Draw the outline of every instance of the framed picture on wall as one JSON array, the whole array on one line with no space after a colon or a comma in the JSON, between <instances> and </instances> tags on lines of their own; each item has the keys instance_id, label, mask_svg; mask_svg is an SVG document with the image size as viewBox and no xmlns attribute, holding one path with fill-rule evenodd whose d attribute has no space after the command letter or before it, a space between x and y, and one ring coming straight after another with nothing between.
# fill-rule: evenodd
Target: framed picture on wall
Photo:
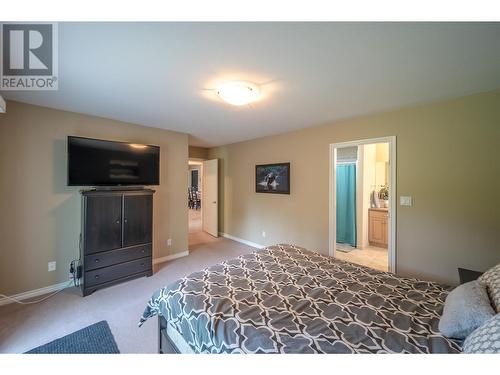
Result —
<instances>
[{"instance_id":1,"label":"framed picture on wall","mask_svg":"<svg viewBox=\"0 0 500 375\"><path fill-rule=\"evenodd\" d=\"M290 163L277 163L275 164L256 165L255 177L256 193L290 194Z\"/></svg>"}]
</instances>

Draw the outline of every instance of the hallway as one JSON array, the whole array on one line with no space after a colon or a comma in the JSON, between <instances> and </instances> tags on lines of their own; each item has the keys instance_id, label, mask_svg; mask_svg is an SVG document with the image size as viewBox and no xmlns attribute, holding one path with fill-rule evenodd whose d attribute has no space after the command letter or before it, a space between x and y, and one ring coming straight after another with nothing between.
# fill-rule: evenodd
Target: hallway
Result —
<instances>
[{"instance_id":1,"label":"hallway","mask_svg":"<svg viewBox=\"0 0 500 375\"><path fill-rule=\"evenodd\" d=\"M189 229L188 231L190 234L202 231L202 229L201 210L189 209L188 211Z\"/></svg>"}]
</instances>

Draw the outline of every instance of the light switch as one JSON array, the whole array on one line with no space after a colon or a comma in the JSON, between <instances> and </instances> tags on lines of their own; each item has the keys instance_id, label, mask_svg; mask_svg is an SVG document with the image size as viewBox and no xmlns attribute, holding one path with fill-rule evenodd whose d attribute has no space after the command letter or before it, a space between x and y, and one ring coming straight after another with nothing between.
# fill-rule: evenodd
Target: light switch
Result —
<instances>
[{"instance_id":1,"label":"light switch","mask_svg":"<svg viewBox=\"0 0 500 375\"><path fill-rule=\"evenodd\" d=\"M400 205L403 206L412 206L412 197L410 196L400 196Z\"/></svg>"}]
</instances>

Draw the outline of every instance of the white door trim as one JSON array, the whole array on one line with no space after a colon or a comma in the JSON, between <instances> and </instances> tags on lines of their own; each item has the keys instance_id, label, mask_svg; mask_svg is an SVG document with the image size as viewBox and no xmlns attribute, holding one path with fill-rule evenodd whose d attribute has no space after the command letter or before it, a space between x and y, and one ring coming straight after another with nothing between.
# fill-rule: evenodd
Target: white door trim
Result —
<instances>
[{"instance_id":1,"label":"white door trim","mask_svg":"<svg viewBox=\"0 0 500 375\"><path fill-rule=\"evenodd\" d=\"M335 258L336 246L336 187L336 183L335 179L336 173L336 161L337 159L336 148L347 147L378 143L389 143L389 160L390 164L389 173L389 189L390 193L389 200L389 233L388 254L389 272L397 273L396 252L396 229L397 201L396 196L397 192L396 187L397 180L396 171L396 136L382 137L330 144L329 181L329 255Z\"/></svg>"},{"instance_id":2,"label":"white door trim","mask_svg":"<svg viewBox=\"0 0 500 375\"><path fill-rule=\"evenodd\" d=\"M258 249L262 249L266 247L265 245L258 244L250 241L239 238L223 232L219 232L219 235L225 238L231 239L231 240L242 243L249 246L254 247Z\"/></svg>"},{"instance_id":3,"label":"white door trim","mask_svg":"<svg viewBox=\"0 0 500 375\"><path fill-rule=\"evenodd\" d=\"M205 206L201 213L202 215L202 230L215 237L218 237L219 233L218 228L218 199L219 201L218 192L218 159L204 160L202 166L203 176L202 180L203 184L202 199L202 206Z\"/></svg>"}]
</instances>

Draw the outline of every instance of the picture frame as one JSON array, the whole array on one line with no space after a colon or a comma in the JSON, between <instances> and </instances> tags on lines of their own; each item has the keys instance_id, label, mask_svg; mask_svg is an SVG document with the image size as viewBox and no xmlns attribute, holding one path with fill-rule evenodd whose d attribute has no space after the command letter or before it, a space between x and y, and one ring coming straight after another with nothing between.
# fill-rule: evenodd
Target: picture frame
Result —
<instances>
[{"instance_id":1,"label":"picture frame","mask_svg":"<svg viewBox=\"0 0 500 375\"><path fill-rule=\"evenodd\" d=\"M290 162L285 163L278 163L255 165L255 189L256 193L286 194L290 195Z\"/></svg>"}]
</instances>

